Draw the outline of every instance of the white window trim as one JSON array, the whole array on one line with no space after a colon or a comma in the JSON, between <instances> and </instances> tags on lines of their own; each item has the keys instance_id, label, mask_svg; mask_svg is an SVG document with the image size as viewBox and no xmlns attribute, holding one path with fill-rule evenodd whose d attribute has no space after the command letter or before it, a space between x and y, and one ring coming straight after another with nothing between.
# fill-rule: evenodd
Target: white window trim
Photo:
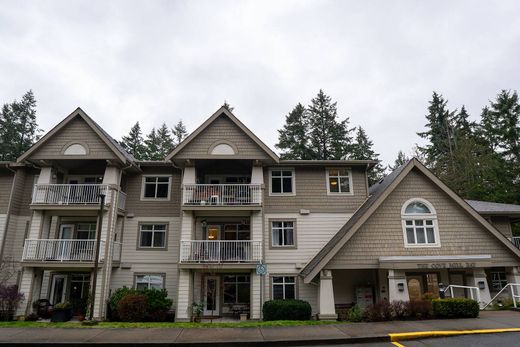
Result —
<instances>
[{"instance_id":1,"label":"white window trim","mask_svg":"<svg viewBox=\"0 0 520 347\"><path fill-rule=\"evenodd\" d=\"M296 194L296 183L295 185L296 178L295 173L295 169L291 167L274 167L269 169L269 196L295 196ZM274 171L291 171L292 173L292 192L290 193L273 193L272 190L272 172Z\"/></svg>"},{"instance_id":2,"label":"white window trim","mask_svg":"<svg viewBox=\"0 0 520 347\"><path fill-rule=\"evenodd\" d=\"M292 249L297 248L296 243L296 219L277 219L279 220L274 219L270 219L269 221L270 225L270 244L271 248L275 248ZM273 233L274 230L273 223L282 223L282 227L281 228L277 228L275 229L280 229L282 232L282 238L285 242L285 238L283 232L286 229L292 229L292 236L293 244L290 245L286 244L280 245L276 245L274 244ZM292 228L285 228L283 223L287 223L288 222L294 223L293 224Z\"/></svg>"},{"instance_id":3,"label":"white window trim","mask_svg":"<svg viewBox=\"0 0 520 347\"><path fill-rule=\"evenodd\" d=\"M402 205L401 214L402 229L405 248L440 248L441 246L439 231L438 221L436 211L432 204L428 201L424 199L420 198L413 198L408 200ZM433 220L433 225L434 231L435 243L426 243L422 244L414 243L408 243L406 231L406 220ZM429 214L406 214L405 211L406 207L413 202L420 202L426 205L430 209L431 213Z\"/></svg>"},{"instance_id":4,"label":"white window trim","mask_svg":"<svg viewBox=\"0 0 520 347\"><path fill-rule=\"evenodd\" d=\"M278 286L282 286L283 290L283 298L281 299L286 299L286 285L294 285L294 299L298 299L298 281L297 276L293 275L284 275L272 274L271 277L271 299L274 300L274 289L275 285ZM275 283L274 280L275 277L282 277L284 282L280 283ZM292 282L286 282L285 278L287 277L291 277L295 280Z\"/></svg>"},{"instance_id":5,"label":"white window trim","mask_svg":"<svg viewBox=\"0 0 520 347\"><path fill-rule=\"evenodd\" d=\"M137 250L146 250L150 249L155 250L167 250L168 228L169 227L168 223L152 222L144 222L138 224L138 243ZM153 225L151 226L160 225L165 225L165 230L158 230L156 231L154 227L153 230L143 230L146 232L152 232L152 235L151 246L143 246L141 245L142 237L142 231L143 233L142 226L145 225ZM164 233L164 245L159 247L160 246L153 246L156 232L160 232Z\"/></svg>"},{"instance_id":6,"label":"white window trim","mask_svg":"<svg viewBox=\"0 0 520 347\"><path fill-rule=\"evenodd\" d=\"M166 277L164 273L134 273L134 288L137 288L138 286L138 277L145 276L154 276L161 277L162 279L162 289L166 288L165 287L165 277ZM139 282L142 283L147 283L148 285L148 289L151 289L150 284L150 282Z\"/></svg>"},{"instance_id":7,"label":"white window trim","mask_svg":"<svg viewBox=\"0 0 520 347\"><path fill-rule=\"evenodd\" d=\"M332 167L328 167L327 169L326 167L326 181L327 195L333 195L331 196L340 195L354 195L353 186L353 184L352 169L348 168L346 169L348 173L349 181L349 192L331 192L330 190L329 177L330 179L329 171L332 170L341 170L341 169L345 170L345 168Z\"/></svg>"},{"instance_id":8,"label":"white window trim","mask_svg":"<svg viewBox=\"0 0 520 347\"><path fill-rule=\"evenodd\" d=\"M172 175L166 174L152 174L148 175L143 175L142 177L141 194L141 201L169 201L171 196L172 179ZM145 182L147 177L167 177L169 178L168 183L168 190L167 197L165 198L159 198L155 197L153 198L144 196L145 192Z\"/></svg>"}]
</instances>

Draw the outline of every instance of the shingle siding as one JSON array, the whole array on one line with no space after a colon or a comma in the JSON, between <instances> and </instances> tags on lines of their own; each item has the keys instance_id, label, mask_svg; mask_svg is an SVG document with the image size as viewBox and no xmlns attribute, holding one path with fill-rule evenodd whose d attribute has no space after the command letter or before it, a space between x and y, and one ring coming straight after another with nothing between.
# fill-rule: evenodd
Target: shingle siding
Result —
<instances>
[{"instance_id":1,"label":"shingle siding","mask_svg":"<svg viewBox=\"0 0 520 347\"><path fill-rule=\"evenodd\" d=\"M366 178L364 170L356 169L352 170L353 195L345 194L327 195L326 167L295 167L295 188L296 194L293 196L270 196L270 172L269 168L264 168L264 181L265 185L264 200L264 209L265 213L278 212L297 212L301 209L308 209L312 212L337 213L353 213L367 198Z\"/></svg>"},{"instance_id":2,"label":"shingle siding","mask_svg":"<svg viewBox=\"0 0 520 347\"><path fill-rule=\"evenodd\" d=\"M382 204L378 209L326 266L332 268L344 268L364 266L378 266L379 256L425 256L490 254L494 264L520 264L518 258L485 229L450 198L420 173L413 169L409 174ZM405 248L401 220L401 208L406 201L416 197L426 199L433 205L437 212L441 246L440 248L425 248L409 249Z\"/></svg>"},{"instance_id":3,"label":"shingle siding","mask_svg":"<svg viewBox=\"0 0 520 347\"><path fill-rule=\"evenodd\" d=\"M495 227L498 230L502 233L505 237L510 238L513 236L512 233L512 229L511 222L509 217L491 217L491 222Z\"/></svg>"},{"instance_id":4,"label":"shingle siding","mask_svg":"<svg viewBox=\"0 0 520 347\"><path fill-rule=\"evenodd\" d=\"M267 159L270 157L246 134L227 117L224 115L218 118L209 126L205 129L179 152L175 156L176 159L185 159L204 158L209 156L208 152L211 146L220 140L228 141L234 144L238 150L239 154L233 157L238 158Z\"/></svg>"}]
</instances>

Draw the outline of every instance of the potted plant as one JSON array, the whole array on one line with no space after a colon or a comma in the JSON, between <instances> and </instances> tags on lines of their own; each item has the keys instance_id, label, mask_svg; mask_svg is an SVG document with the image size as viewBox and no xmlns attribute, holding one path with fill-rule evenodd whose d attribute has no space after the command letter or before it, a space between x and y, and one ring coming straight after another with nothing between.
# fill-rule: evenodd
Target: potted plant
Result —
<instances>
[{"instance_id":1,"label":"potted plant","mask_svg":"<svg viewBox=\"0 0 520 347\"><path fill-rule=\"evenodd\" d=\"M201 302L193 302L191 306L192 308L192 321L197 323L201 322L201 319L204 308L204 304Z\"/></svg>"},{"instance_id":2,"label":"potted plant","mask_svg":"<svg viewBox=\"0 0 520 347\"><path fill-rule=\"evenodd\" d=\"M71 302L66 301L62 303L60 303L55 305L53 311L51 318L51 322L64 322L69 321L72 317L72 307L70 303Z\"/></svg>"}]
</instances>

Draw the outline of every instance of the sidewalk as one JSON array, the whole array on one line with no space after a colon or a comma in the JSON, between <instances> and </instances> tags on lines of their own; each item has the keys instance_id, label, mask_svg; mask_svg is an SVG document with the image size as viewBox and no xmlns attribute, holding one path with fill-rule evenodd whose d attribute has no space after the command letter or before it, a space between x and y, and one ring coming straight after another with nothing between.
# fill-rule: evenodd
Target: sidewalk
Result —
<instances>
[{"instance_id":1,"label":"sidewalk","mask_svg":"<svg viewBox=\"0 0 520 347\"><path fill-rule=\"evenodd\" d=\"M259 345L263 344L274 345L304 345L326 343L347 343L383 341L390 341L388 334L393 333L444 330L465 330L515 328L520 328L520 312L506 311L486 311L481 313L481 317L476 319L431 320L419 321L400 321L369 323L343 323L328 325L289 327L235 328L193 328L189 329L175 328L131 329L69 328L0 328L0 344L49 344L64 343L68 345L85 344L108 345L123 344L127 346L147 344L180 346L185 345L205 345L209 344L225 346L234 345Z\"/></svg>"}]
</instances>

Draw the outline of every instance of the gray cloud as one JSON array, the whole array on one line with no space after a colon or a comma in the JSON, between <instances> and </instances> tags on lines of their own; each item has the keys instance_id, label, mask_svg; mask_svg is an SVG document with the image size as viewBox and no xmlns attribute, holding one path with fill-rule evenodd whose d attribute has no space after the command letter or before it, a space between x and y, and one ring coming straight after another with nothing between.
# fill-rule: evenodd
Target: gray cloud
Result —
<instances>
[{"instance_id":1,"label":"gray cloud","mask_svg":"<svg viewBox=\"0 0 520 347\"><path fill-rule=\"evenodd\" d=\"M365 127L385 163L392 162L399 148L408 151L420 139L414 134L422 129L428 100L433 89L445 95L454 109L464 104L475 119L481 107L501 89L518 89L520 41L519 2L515 1L391 1L337 1L0 1L0 101L6 102L19 97L28 89L33 89L38 101L38 113L41 127L48 130L79 105L117 139L139 120L146 131L165 122L172 125L182 117L191 131L227 100L235 109L235 114L273 148L285 116L298 101L307 104L321 87L338 102L340 115L350 117L352 125Z\"/></svg>"}]
</instances>

